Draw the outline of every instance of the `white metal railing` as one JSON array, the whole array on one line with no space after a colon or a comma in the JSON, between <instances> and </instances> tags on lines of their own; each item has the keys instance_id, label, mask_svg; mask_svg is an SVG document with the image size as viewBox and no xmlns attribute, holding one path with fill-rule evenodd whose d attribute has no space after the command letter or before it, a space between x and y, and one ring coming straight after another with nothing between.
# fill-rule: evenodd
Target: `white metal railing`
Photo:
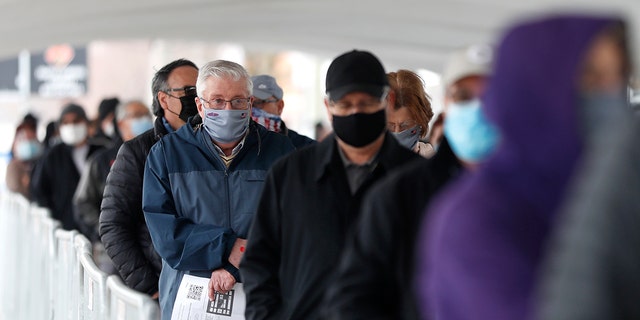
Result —
<instances>
[{"instance_id":1,"label":"white metal railing","mask_svg":"<svg viewBox=\"0 0 640 320\"><path fill-rule=\"evenodd\" d=\"M160 312L156 303L149 296L130 289L122 281L118 276L112 275L107 278L107 286L109 295L110 313L109 319L116 320L128 320L159 319Z\"/></svg>"},{"instance_id":2,"label":"white metal railing","mask_svg":"<svg viewBox=\"0 0 640 320\"><path fill-rule=\"evenodd\" d=\"M129 319L154 320L159 319L159 311L158 304L148 296L126 287L117 275L107 276L95 263L92 256L92 246L89 240L75 230L70 231L62 230L60 222L51 218L48 210L31 204L20 195L3 191L0 195L0 257L4 260L0 264L0 319L43 319L47 320L108 319L124 320Z\"/></svg>"}]
</instances>

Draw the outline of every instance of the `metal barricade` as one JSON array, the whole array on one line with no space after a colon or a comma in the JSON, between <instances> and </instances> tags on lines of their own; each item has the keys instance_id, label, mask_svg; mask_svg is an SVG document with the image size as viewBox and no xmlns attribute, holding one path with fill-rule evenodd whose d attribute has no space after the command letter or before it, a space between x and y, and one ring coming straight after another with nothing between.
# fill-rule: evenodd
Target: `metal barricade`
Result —
<instances>
[{"instance_id":1,"label":"metal barricade","mask_svg":"<svg viewBox=\"0 0 640 320\"><path fill-rule=\"evenodd\" d=\"M108 319L115 320L154 320L160 318L160 310L157 302L147 295L134 290L126 286L117 275L112 275L107 278L107 287L109 308L108 315Z\"/></svg>"},{"instance_id":2,"label":"metal barricade","mask_svg":"<svg viewBox=\"0 0 640 320\"><path fill-rule=\"evenodd\" d=\"M107 314L108 306L106 280L107 282L107 274L98 268L91 255L86 253L80 256L80 261L83 268L83 300L80 312L80 317L83 319L95 320L102 319L107 319Z\"/></svg>"},{"instance_id":3,"label":"metal barricade","mask_svg":"<svg viewBox=\"0 0 640 320\"><path fill-rule=\"evenodd\" d=\"M55 231L56 243L55 276L52 284L55 289L54 302L54 320L62 320L77 319L72 315L77 314L77 305L71 304L74 300L73 295L77 295L77 292L72 292L73 270L76 264L77 258L76 252L74 246L74 237L79 233L74 230L70 231L59 229Z\"/></svg>"}]
</instances>

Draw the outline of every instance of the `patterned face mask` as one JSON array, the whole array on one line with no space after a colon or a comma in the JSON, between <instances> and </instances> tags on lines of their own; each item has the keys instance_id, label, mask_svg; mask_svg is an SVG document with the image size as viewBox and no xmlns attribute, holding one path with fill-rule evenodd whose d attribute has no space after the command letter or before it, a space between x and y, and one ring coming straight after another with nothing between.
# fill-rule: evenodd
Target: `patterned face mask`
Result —
<instances>
[{"instance_id":1,"label":"patterned face mask","mask_svg":"<svg viewBox=\"0 0 640 320\"><path fill-rule=\"evenodd\" d=\"M279 133L282 131L282 121L279 115L272 114L267 112L261 109L253 107L251 116L254 121L259 124L271 131Z\"/></svg>"}]
</instances>

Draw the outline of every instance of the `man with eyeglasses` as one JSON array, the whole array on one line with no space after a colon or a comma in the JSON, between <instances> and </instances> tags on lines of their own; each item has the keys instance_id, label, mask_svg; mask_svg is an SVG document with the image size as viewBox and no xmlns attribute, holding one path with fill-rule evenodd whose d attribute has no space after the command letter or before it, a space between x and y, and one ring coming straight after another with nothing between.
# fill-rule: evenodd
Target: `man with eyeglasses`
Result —
<instances>
[{"instance_id":1,"label":"man with eyeglasses","mask_svg":"<svg viewBox=\"0 0 640 320\"><path fill-rule=\"evenodd\" d=\"M283 134L289 138L294 146L298 149L316 142L316 141L306 136L300 134L293 130L289 129L281 118L284 107L283 92L282 88L278 85L274 77L267 75L259 75L252 77L253 87L253 100L252 119L259 124L271 131Z\"/></svg>"},{"instance_id":2,"label":"man with eyeglasses","mask_svg":"<svg viewBox=\"0 0 640 320\"><path fill-rule=\"evenodd\" d=\"M401 145L386 130L385 108L388 102L389 86L385 71L379 60L369 52L355 50L339 56L330 65L327 73L325 105L335 133L316 145L302 149L274 165L267 178L249 236L246 253L240 269L247 298L246 319L322 319L321 305L328 285L336 270L337 263L357 217L362 197L373 183L383 177L391 170L420 157Z\"/></svg>"},{"instance_id":3,"label":"man with eyeglasses","mask_svg":"<svg viewBox=\"0 0 640 320\"><path fill-rule=\"evenodd\" d=\"M142 189L144 166L151 147L164 136L180 128L191 116L194 123L200 122L195 104L195 91L198 69L193 62L183 59L178 59L164 66L157 71L152 81L153 100L152 105L153 113L157 116L153 124L153 128L148 130L122 145L107 177L99 221L101 239L109 256L126 284L131 288L158 298L158 281L161 269L161 261L152 244L142 210Z\"/></svg>"},{"instance_id":4,"label":"man with eyeglasses","mask_svg":"<svg viewBox=\"0 0 640 320\"><path fill-rule=\"evenodd\" d=\"M248 230L254 214L267 171L276 160L295 149L287 137L270 131L251 120L252 84L247 71L240 65L231 61L217 60L205 64L198 73L196 102L199 114L203 120L202 124L184 126L175 133L167 136L155 145L149 154L144 174L143 207L145 217L154 245L162 259L163 266L160 278L160 305L163 319L171 319L176 295L184 274L189 274L210 277L209 298L214 299L216 291L223 294L232 289L240 279L238 268L245 249Z\"/></svg>"}]
</instances>

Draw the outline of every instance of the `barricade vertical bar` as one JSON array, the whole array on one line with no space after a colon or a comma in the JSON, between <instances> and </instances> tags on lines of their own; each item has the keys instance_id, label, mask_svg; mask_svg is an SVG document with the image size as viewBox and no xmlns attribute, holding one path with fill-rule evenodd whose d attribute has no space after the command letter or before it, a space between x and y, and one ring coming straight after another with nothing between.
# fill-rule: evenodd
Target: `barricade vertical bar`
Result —
<instances>
[{"instance_id":1,"label":"barricade vertical bar","mask_svg":"<svg viewBox=\"0 0 640 320\"><path fill-rule=\"evenodd\" d=\"M112 275L107 278L107 288L109 299L109 319L114 320L154 320L159 319L160 313L157 302L147 295L136 291L127 287L117 275Z\"/></svg>"}]
</instances>

